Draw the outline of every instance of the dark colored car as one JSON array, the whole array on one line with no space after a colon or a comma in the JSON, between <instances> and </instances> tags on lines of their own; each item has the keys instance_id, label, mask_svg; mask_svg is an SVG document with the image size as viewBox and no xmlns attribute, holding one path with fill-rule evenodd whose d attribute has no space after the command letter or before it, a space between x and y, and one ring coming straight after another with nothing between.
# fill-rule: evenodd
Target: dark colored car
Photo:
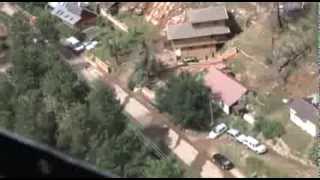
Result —
<instances>
[{"instance_id":1,"label":"dark colored car","mask_svg":"<svg viewBox=\"0 0 320 180\"><path fill-rule=\"evenodd\" d=\"M224 170L229 170L233 168L234 166L233 164L228 158L221 154L214 154L212 158L214 163Z\"/></svg>"},{"instance_id":2,"label":"dark colored car","mask_svg":"<svg viewBox=\"0 0 320 180\"><path fill-rule=\"evenodd\" d=\"M187 57L183 59L183 62L186 63L196 63L200 61L195 57Z\"/></svg>"}]
</instances>

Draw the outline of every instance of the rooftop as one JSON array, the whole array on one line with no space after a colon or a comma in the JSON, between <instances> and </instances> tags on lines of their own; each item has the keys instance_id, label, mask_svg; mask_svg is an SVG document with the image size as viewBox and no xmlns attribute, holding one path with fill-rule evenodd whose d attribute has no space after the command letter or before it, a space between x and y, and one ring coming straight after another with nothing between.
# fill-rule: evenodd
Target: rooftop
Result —
<instances>
[{"instance_id":1,"label":"rooftop","mask_svg":"<svg viewBox=\"0 0 320 180\"><path fill-rule=\"evenodd\" d=\"M228 19L228 16L226 8L223 6L210 6L210 7L198 9L194 9L187 12L187 14L188 18L191 23L200 23L212 21L224 20Z\"/></svg>"},{"instance_id":2,"label":"rooftop","mask_svg":"<svg viewBox=\"0 0 320 180\"><path fill-rule=\"evenodd\" d=\"M228 27L224 26L210 26L198 28L194 28L191 23L182 23L184 24L169 25L167 30L167 34L168 40L184 39L191 38L207 36L214 35L221 35L230 33L230 29Z\"/></svg>"},{"instance_id":3,"label":"rooftop","mask_svg":"<svg viewBox=\"0 0 320 180\"><path fill-rule=\"evenodd\" d=\"M316 108L313 104L302 98L297 98L299 99L294 99L290 101L289 106L292 109L296 111L298 117L299 117L303 120L309 120L313 122L319 122L319 109Z\"/></svg>"},{"instance_id":4,"label":"rooftop","mask_svg":"<svg viewBox=\"0 0 320 180\"><path fill-rule=\"evenodd\" d=\"M208 71L204 77L204 81L205 85L209 87L213 93L218 95L220 97L224 104L230 106L236 103L247 91L247 89L235 80L213 67L212 67L208 69Z\"/></svg>"},{"instance_id":5,"label":"rooftop","mask_svg":"<svg viewBox=\"0 0 320 180\"><path fill-rule=\"evenodd\" d=\"M72 25L76 23L81 19L81 15L84 7L86 7L88 3L86 2L49 2L48 4L54 9L50 12L54 15L58 16L58 17Z\"/></svg>"}]
</instances>

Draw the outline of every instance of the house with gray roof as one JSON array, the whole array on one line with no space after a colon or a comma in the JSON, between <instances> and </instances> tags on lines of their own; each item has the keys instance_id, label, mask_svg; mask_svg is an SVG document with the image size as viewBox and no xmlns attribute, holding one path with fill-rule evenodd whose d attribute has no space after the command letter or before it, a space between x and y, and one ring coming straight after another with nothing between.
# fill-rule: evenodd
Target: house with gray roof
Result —
<instances>
[{"instance_id":1,"label":"house with gray roof","mask_svg":"<svg viewBox=\"0 0 320 180\"><path fill-rule=\"evenodd\" d=\"M221 6L211 6L207 8L198 9L189 11L187 15L189 19L189 21L193 24L201 23L212 22L223 21L228 19L228 15L225 7Z\"/></svg>"},{"instance_id":2,"label":"house with gray roof","mask_svg":"<svg viewBox=\"0 0 320 180\"><path fill-rule=\"evenodd\" d=\"M167 38L175 50L181 51L181 57L187 57L191 56L196 57L201 59L206 58L213 56L216 50L216 46L225 42L228 38L228 34L230 34L230 28L225 24L229 17L226 8L223 6L210 6L210 7L198 9L194 9L187 11L186 16L187 21L185 23L172 25L168 25L167 30Z\"/></svg>"},{"instance_id":3,"label":"house with gray roof","mask_svg":"<svg viewBox=\"0 0 320 180\"><path fill-rule=\"evenodd\" d=\"M290 114L290 120L298 126L309 134L314 137L317 135L317 126L318 128L320 118L319 117L319 112L320 108L318 102L317 104L313 101L309 99L303 98L299 98L297 99L293 99L289 102Z\"/></svg>"},{"instance_id":4,"label":"house with gray roof","mask_svg":"<svg viewBox=\"0 0 320 180\"><path fill-rule=\"evenodd\" d=\"M87 8L90 4L87 2L48 2L48 6L52 15L56 16L68 25L72 27L76 26L81 23L92 19L96 17L95 13L91 11Z\"/></svg>"}]
</instances>

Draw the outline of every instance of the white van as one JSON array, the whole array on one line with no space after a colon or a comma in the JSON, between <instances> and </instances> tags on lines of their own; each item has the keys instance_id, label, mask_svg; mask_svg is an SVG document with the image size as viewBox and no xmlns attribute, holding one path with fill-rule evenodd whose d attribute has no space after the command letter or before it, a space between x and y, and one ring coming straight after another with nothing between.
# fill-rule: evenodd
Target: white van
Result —
<instances>
[{"instance_id":1,"label":"white van","mask_svg":"<svg viewBox=\"0 0 320 180\"><path fill-rule=\"evenodd\" d=\"M236 137L236 141L242 144L246 145L246 143L247 139L246 141L247 136L243 134L241 134Z\"/></svg>"},{"instance_id":2,"label":"white van","mask_svg":"<svg viewBox=\"0 0 320 180\"><path fill-rule=\"evenodd\" d=\"M262 154L266 152L267 150L266 146L262 144L260 144L258 140L250 136L247 136L245 141L244 142L245 145L250 149L255 152L259 154Z\"/></svg>"}]
</instances>

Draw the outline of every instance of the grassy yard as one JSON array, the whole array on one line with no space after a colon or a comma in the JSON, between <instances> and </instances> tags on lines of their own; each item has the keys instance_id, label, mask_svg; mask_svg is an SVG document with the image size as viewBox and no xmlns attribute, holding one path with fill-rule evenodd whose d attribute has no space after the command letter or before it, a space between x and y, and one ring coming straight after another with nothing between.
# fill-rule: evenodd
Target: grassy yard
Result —
<instances>
[{"instance_id":1,"label":"grassy yard","mask_svg":"<svg viewBox=\"0 0 320 180\"><path fill-rule=\"evenodd\" d=\"M315 141L314 138L309 135L294 124L292 123L288 123L286 127L286 133L282 138L289 147L293 150L294 150L294 154L298 156L299 157L307 159L311 149L312 145Z\"/></svg>"},{"instance_id":2,"label":"grassy yard","mask_svg":"<svg viewBox=\"0 0 320 180\"><path fill-rule=\"evenodd\" d=\"M246 158L246 163L247 167L246 172L249 176L263 177L275 178L278 177L284 178L289 177L289 175L283 171L284 170L270 165L266 163L267 162L257 156L250 156Z\"/></svg>"},{"instance_id":3,"label":"grassy yard","mask_svg":"<svg viewBox=\"0 0 320 180\"><path fill-rule=\"evenodd\" d=\"M237 167L243 171L244 174L245 172L246 177L253 177L251 176L255 175L258 177L288 177L289 172L284 172L284 170L281 170L267 163L269 161L267 161L256 155L250 152L246 152L243 147L237 144L233 143L229 144L224 144L219 146L218 149L220 152L230 158L235 165Z\"/></svg>"},{"instance_id":4,"label":"grassy yard","mask_svg":"<svg viewBox=\"0 0 320 180\"><path fill-rule=\"evenodd\" d=\"M258 96L258 101L264 104L259 106L257 102L256 105L259 114L264 117L268 120L275 120L280 122L284 125L285 129L285 134L281 137L284 141L290 148L292 153L297 156L303 158L307 159L308 154L311 147L313 143L313 138L303 131L292 122L290 120L289 110L288 105L283 103L282 100L283 94L282 96L279 92L278 95L263 96L263 95ZM273 92L277 94L277 91Z\"/></svg>"},{"instance_id":5,"label":"grassy yard","mask_svg":"<svg viewBox=\"0 0 320 180\"><path fill-rule=\"evenodd\" d=\"M124 23L130 28L136 29L138 31L143 33L143 38L147 40L158 40L156 39L160 38L160 32L158 28L145 20L144 16L140 16L124 13L123 14L119 14L117 17L120 21Z\"/></svg>"},{"instance_id":6,"label":"grassy yard","mask_svg":"<svg viewBox=\"0 0 320 180\"><path fill-rule=\"evenodd\" d=\"M99 46L95 48L94 52L95 56L96 56L100 59L104 61L110 59L111 55L110 57L109 51L105 50L102 46Z\"/></svg>"}]
</instances>

